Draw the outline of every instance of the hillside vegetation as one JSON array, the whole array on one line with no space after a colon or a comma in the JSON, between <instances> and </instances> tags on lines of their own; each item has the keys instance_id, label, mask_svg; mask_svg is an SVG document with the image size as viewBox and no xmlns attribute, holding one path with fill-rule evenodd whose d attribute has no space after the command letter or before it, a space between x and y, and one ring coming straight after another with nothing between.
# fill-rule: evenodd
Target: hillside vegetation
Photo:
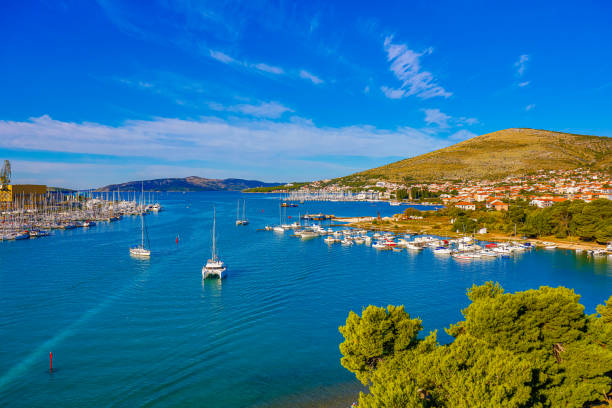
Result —
<instances>
[{"instance_id":1,"label":"hillside vegetation","mask_svg":"<svg viewBox=\"0 0 612 408\"><path fill-rule=\"evenodd\" d=\"M338 180L347 183L372 180L405 181L410 180L416 181L500 179L512 175L524 175L540 170L563 170L581 168L612 172L612 138L564 133L544 130L517 128L511 128L479 136L439 150L348 176Z\"/></svg>"}]
</instances>

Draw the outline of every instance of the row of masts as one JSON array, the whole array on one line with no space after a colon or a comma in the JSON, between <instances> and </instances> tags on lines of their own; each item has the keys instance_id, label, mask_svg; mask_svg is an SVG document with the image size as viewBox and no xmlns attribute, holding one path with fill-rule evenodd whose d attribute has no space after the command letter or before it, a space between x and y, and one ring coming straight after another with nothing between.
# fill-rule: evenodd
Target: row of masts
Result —
<instances>
[{"instance_id":1,"label":"row of masts","mask_svg":"<svg viewBox=\"0 0 612 408\"><path fill-rule=\"evenodd\" d=\"M21 194L14 196L12 201L0 203L0 240L8 240L25 237L44 236L49 234L43 232L54 229L68 229L91 226L97 222L110 222L119 220L122 216L144 214L148 212L156 212L161 210L161 205L155 201L151 193L139 192L130 193L108 192L89 192L81 193L49 192L45 194Z\"/></svg>"},{"instance_id":2,"label":"row of masts","mask_svg":"<svg viewBox=\"0 0 612 408\"><path fill-rule=\"evenodd\" d=\"M351 191L294 191L287 194L285 200L290 201L301 201L299 202L308 201L379 201L379 193L375 191L360 192L356 193Z\"/></svg>"}]
</instances>

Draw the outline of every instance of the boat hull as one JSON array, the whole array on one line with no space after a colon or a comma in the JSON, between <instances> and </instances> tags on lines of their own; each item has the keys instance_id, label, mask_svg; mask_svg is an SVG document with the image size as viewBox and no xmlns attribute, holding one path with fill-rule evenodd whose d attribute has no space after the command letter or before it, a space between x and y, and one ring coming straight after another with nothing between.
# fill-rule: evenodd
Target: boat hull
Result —
<instances>
[{"instance_id":1,"label":"boat hull","mask_svg":"<svg viewBox=\"0 0 612 408\"><path fill-rule=\"evenodd\" d=\"M227 269L226 267L220 268L211 268L203 267L202 270L202 277L203 279L214 278L222 279L226 277L227 275Z\"/></svg>"}]
</instances>

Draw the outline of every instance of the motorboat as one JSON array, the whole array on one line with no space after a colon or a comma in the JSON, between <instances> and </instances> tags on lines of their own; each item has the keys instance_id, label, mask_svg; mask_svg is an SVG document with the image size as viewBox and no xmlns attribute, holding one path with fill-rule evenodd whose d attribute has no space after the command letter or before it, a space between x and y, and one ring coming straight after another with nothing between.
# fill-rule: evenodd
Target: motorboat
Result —
<instances>
[{"instance_id":1,"label":"motorboat","mask_svg":"<svg viewBox=\"0 0 612 408\"><path fill-rule=\"evenodd\" d=\"M302 240L312 239L318 236L319 234L316 233L316 232L308 230L304 230L300 232L299 235Z\"/></svg>"},{"instance_id":2,"label":"motorboat","mask_svg":"<svg viewBox=\"0 0 612 408\"><path fill-rule=\"evenodd\" d=\"M328 244L332 244L338 242L338 240L332 236L326 236L323 241Z\"/></svg>"},{"instance_id":3,"label":"motorboat","mask_svg":"<svg viewBox=\"0 0 612 408\"><path fill-rule=\"evenodd\" d=\"M489 249L483 249L485 250L481 250L479 254L482 256L480 257L486 257L495 258L499 256L499 253Z\"/></svg>"},{"instance_id":4,"label":"motorboat","mask_svg":"<svg viewBox=\"0 0 612 408\"><path fill-rule=\"evenodd\" d=\"M22 240L29 239L30 237L30 235L28 231L23 231L14 234L12 239L17 240Z\"/></svg>"}]
</instances>

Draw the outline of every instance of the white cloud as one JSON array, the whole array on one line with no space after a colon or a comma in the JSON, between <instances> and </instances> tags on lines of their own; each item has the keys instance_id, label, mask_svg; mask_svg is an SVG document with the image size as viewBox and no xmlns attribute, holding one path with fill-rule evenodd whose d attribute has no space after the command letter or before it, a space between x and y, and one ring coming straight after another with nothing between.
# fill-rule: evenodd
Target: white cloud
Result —
<instances>
[{"instance_id":1,"label":"white cloud","mask_svg":"<svg viewBox=\"0 0 612 408\"><path fill-rule=\"evenodd\" d=\"M381 90L386 97L392 99L398 99L402 98L405 94L405 91L401 89L395 89L384 86L381 86Z\"/></svg>"},{"instance_id":2,"label":"white cloud","mask_svg":"<svg viewBox=\"0 0 612 408\"><path fill-rule=\"evenodd\" d=\"M162 117L149 120L131 120L117 126L86 122L78 123L55 120L46 115L23 121L0 121L0 148L62 152L62 163L39 162L32 160L25 166L15 166L15 175L21 182L42 183L83 188L142 178L187 176L255 178L272 181L283 181L308 178L314 179L341 176L364 169L358 165L343 165L328 159L315 159L323 152L330 156L346 156L348 145L351 155L381 160L396 156L410 157L444 147L475 134L462 130L443 138L436 129L403 127L392 129L381 129L366 124L341 127L318 127L310 120L295 115L282 120L267 119L287 109L281 105L271 102L257 105L216 106L218 109L233 110L250 116L225 118L203 117L188 120ZM69 153L103 155L98 158L84 162L77 157L75 164L67 161L64 156Z\"/></svg>"},{"instance_id":3,"label":"white cloud","mask_svg":"<svg viewBox=\"0 0 612 408\"><path fill-rule=\"evenodd\" d=\"M234 58L222 52L213 50L209 50L209 53L212 58L225 64L232 64L259 71L273 74L280 75L284 74L285 72L282 68L263 63L258 63L254 64L246 61L241 61Z\"/></svg>"},{"instance_id":4,"label":"white cloud","mask_svg":"<svg viewBox=\"0 0 612 408\"><path fill-rule=\"evenodd\" d=\"M478 119L474 118L466 117L453 117L442 112L438 108L433 109L422 109L425 114L425 122L429 125L434 124L438 125L442 129L449 128L451 125L456 126L473 125L479 123Z\"/></svg>"},{"instance_id":5,"label":"white cloud","mask_svg":"<svg viewBox=\"0 0 612 408\"><path fill-rule=\"evenodd\" d=\"M262 102L258 104L242 104L230 106L226 106L215 103L208 104L213 110L235 112L257 117L268 118L278 118L287 112L294 112L289 108L276 102Z\"/></svg>"},{"instance_id":6,"label":"white cloud","mask_svg":"<svg viewBox=\"0 0 612 408\"><path fill-rule=\"evenodd\" d=\"M536 106L535 104L530 104L526 106L525 109L527 111L533 110Z\"/></svg>"},{"instance_id":7,"label":"white cloud","mask_svg":"<svg viewBox=\"0 0 612 408\"><path fill-rule=\"evenodd\" d=\"M305 70L300 70L299 72L299 76L304 79L306 79L312 81L312 83L317 84L317 85L323 83L324 81L318 77Z\"/></svg>"},{"instance_id":8,"label":"white cloud","mask_svg":"<svg viewBox=\"0 0 612 408\"><path fill-rule=\"evenodd\" d=\"M424 109L425 115L425 121L428 125L435 124L441 128L445 128L449 127L448 121L452 118L448 115L442 112L438 109Z\"/></svg>"},{"instance_id":9,"label":"white cloud","mask_svg":"<svg viewBox=\"0 0 612 408\"><path fill-rule=\"evenodd\" d=\"M456 119L456 120L459 125L463 125L463 124L467 125L471 125L478 124L479 122L479 120L475 118L464 117L460 117Z\"/></svg>"},{"instance_id":10,"label":"white cloud","mask_svg":"<svg viewBox=\"0 0 612 408\"><path fill-rule=\"evenodd\" d=\"M477 136L478 135L465 129L462 129L458 131L449 136L449 140L457 141L461 141L465 140L470 139Z\"/></svg>"},{"instance_id":11,"label":"white cloud","mask_svg":"<svg viewBox=\"0 0 612 408\"><path fill-rule=\"evenodd\" d=\"M392 44L393 36L388 36L384 42L384 48L387 53L387 59L391 64L390 69L401 82L401 87L394 89L385 86L381 88L384 94L389 98L396 99L413 95L423 99L429 99L437 96L441 96L447 98L453 95L438 84L432 73L421 69L420 57L432 54L433 50L431 47L420 53L416 52L410 49L404 44Z\"/></svg>"},{"instance_id":12,"label":"white cloud","mask_svg":"<svg viewBox=\"0 0 612 408\"><path fill-rule=\"evenodd\" d=\"M279 75L284 74L284 70L283 69L279 67L273 66L263 63L259 63L254 65L253 66L253 67L261 71Z\"/></svg>"},{"instance_id":13,"label":"white cloud","mask_svg":"<svg viewBox=\"0 0 612 408\"><path fill-rule=\"evenodd\" d=\"M358 125L336 128L318 127L309 120L295 116L281 122L264 119L236 118L225 120L205 116L195 120L160 118L152 120L130 120L119 126L110 126L87 122L79 123L58 121L46 115L24 121L0 121L0 147L12 149L30 149L60 152L98 154L125 157L135 156L171 160L198 160L236 158L250 162L257 159L270 159L273 166L273 157L283 156L300 157L304 155L317 155L321 153L345 155L347 146L351 146L351 154L372 157L381 157L419 154L444 145L445 141L432 136L428 132L404 126L393 130L380 129L367 125Z\"/></svg>"},{"instance_id":14,"label":"white cloud","mask_svg":"<svg viewBox=\"0 0 612 408\"><path fill-rule=\"evenodd\" d=\"M529 61L530 57L528 54L522 54L519 58L519 60L514 63L514 65L517 69L517 75L521 77L524 73L526 69L527 62Z\"/></svg>"},{"instance_id":15,"label":"white cloud","mask_svg":"<svg viewBox=\"0 0 612 408\"><path fill-rule=\"evenodd\" d=\"M238 63L239 62L230 56L222 52L213 50L209 50L210 56L214 59L226 64L234 63Z\"/></svg>"},{"instance_id":16,"label":"white cloud","mask_svg":"<svg viewBox=\"0 0 612 408\"><path fill-rule=\"evenodd\" d=\"M214 59L225 64L229 64L256 71L276 75L288 75L292 77L297 77L308 80L315 84L322 84L324 81L319 77L305 70L293 71L288 71L282 68L264 63L253 63L236 59L222 52L213 50L209 50L209 55Z\"/></svg>"},{"instance_id":17,"label":"white cloud","mask_svg":"<svg viewBox=\"0 0 612 408\"><path fill-rule=\"evenodd\" d=\"M530 83L530 81L526 81L518 83L518 86L521 87L525 87L529 85Z\"/></svg>"}]
</instances>

